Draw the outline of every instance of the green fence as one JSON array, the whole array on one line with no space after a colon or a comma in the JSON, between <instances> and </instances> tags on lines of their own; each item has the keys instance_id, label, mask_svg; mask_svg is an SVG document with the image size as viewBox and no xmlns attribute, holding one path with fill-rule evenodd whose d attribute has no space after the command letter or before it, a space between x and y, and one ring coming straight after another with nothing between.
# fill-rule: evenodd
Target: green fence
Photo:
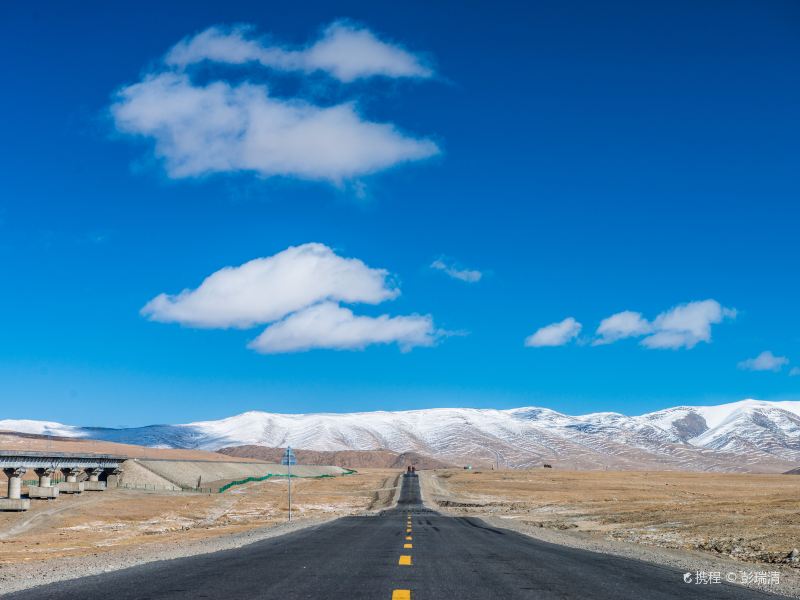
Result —
<instances>
[{"instance_id":1,"label":"green fence","mask_svg":"<svg viewBox=\"0 0 800 600\"><path fill-rule=\"evenodd\" d=\"M232 487L249 483L254 482L263 481L279 475L268 474L261 477L248 477L244 479L232 481L226 484L219 488L218 492L222 493Z\"/></svg>"},{"instance_id":2,"label":"green fence","mask_svg":"<svg viewBox=\"0 0 800 600\"><path fill-rule=\"evenodd\" d=\"M271 478L286 478L289 476L285 474L268 474L261 477L249 477L239 480L232 481L219 488L218 492L222 493L235 486L242 485L248 483L265 481ZM336 477L336 475L328 474L324 474L316 476L309 476L305 477L292 474L292 478L320 479L325 478L331 478ZM341 475L348 475L356 473L357 471L349 469L345 469L345 472Z\"/></svg>"}]
</instances>

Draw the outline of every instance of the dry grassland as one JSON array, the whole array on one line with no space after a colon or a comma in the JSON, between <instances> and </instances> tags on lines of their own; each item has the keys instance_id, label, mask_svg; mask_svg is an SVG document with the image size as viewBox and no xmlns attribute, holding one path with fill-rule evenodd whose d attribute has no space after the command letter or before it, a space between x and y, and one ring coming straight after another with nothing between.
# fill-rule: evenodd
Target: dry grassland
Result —
<instances>
[{"instance_id":1,"label":"dry grassland","mask_svg":"<svg viewBox=\"0 0 800 600\"><path fill-rule=\"evenodd\" d=\"M55 501L33 501L31 511L23 513L0 513L0 567L22 562L91 555L128 548L140 548L178 542L182 544L284 523L287 518L287 480L275 479L233 488L222 494L160 493L129 490L111 490L71 496L62 495ZM293 479L293 515L297 520L353 514L380 507L389 502L398 471L364 470L352 475L319 479Z\"/></svg>"},{"instance_id":2,"label":"dry grassland","mask_svg":"<svg viewBox=\"0 0 800 600\"><path fill-rule=\"evenodd\" d=\"M800 553L793 559L789 557L793 549L800 548L800 477L779 475L665 472L576 472L540 469L528 471L492 471L474 472L459 470L434 471L427 481L428 498L452 513L474 515L492 515L539 527L669 548L702 550L746 561L800 566Z\"/></svg>"}]
</instances>

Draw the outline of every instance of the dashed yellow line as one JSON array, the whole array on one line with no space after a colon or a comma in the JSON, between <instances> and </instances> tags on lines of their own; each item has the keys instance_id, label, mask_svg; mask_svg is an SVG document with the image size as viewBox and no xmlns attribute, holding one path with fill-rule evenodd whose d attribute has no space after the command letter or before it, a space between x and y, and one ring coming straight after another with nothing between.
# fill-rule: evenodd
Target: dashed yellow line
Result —
<instances>
[{"instance_id":1,"label":"dashed yellow line","mask_svg":"<svg viewBox=\"0 0 800 600\"><path fill-rule=\"evenodd\" d=\"M409 511L406 515L406 533L405 537L406 543L402 544L405 550L413 549L412 538L412 517ZM392 593L392 600L411 600L411 590L403 589L395 589ZM401 566L412 566L412 556L403 554L405 555L400 555L398 563Z\"/></svg>"}]
</instances>

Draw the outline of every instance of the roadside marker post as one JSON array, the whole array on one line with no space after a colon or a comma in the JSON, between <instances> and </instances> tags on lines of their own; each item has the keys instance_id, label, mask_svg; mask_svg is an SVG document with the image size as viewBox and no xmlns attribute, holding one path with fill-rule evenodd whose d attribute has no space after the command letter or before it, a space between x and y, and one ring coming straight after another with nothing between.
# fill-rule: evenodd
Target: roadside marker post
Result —
<instances>
[{"instance_id":1,"label":"roadside marker post","mask_svg":"<svg viewBox=\"0 0 800 600\"><path fill-rule=\"evenodd\" d=\"M291 466L297 463L296 458L290 446L288 446L281 460L281 464L287 466L288 482L288 519L290 523L292 519L291 489Z\"/></svg>"}]
</instances>

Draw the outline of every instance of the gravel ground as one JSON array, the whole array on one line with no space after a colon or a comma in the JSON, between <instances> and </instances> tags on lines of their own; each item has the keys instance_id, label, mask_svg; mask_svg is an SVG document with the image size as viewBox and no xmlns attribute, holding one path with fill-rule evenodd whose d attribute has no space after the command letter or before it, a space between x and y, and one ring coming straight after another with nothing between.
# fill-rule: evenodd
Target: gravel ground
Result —
<instances>
[{"instance_id":1,"label":"gravel ground","mask_svg":"<svg viewBox=\"0 0 800 600\"><path fill-rule=\"evenodd\" d=\"M0 596L17 591L51 583L123 569L150 562L175 559L237 548L263 540L330 522L343 516L334 514L329 516L302 518L291 523L255 528L240 533L214 536L190 542L180 539L166 540L162 543L126 547L86 556L62 557L27 563L0 564ZM390 486L379 491L370 509L348 515L372 515L395 506L397 502L396 487L399 481L399 475Z\"/></svg>"},{"instance_id":2,"label":"gravel ground","mask_svg":"<svg viewBox=\"0 0 800 600\"><path fill-rule=\"evenodd\" d=\"M728 572L737 574L737 582L741 580L741 572L751 573L763 571L780 573L780 583L776 585L758 585L750 582L747 586L782 595L800 598L800 574L796 568L780 565L762 565L729 559L698 551L682 550L649 546L616 540L611 540L580 532L561 531L544 528L520 522L512 516L476 515L473 509L467 514L463 511L438 506L433 497L443 498L447 491L432 480L431 476L423 472L421 478L421 489L425 504L445 515L478 517L491 526L509 529L546 542L658 564L694 574L698 571L721 573L723 579Z\"/></svg>"},{"instance_id":3,"label":"gravel ground","mask_svg":"<svg viewBox=\"0 0 800 600\"><path fill-rule=\"evenodd\" d=\"M174 559L236 548L269 538L329 522L339 517L334 516L326 518L312 518L276 526L255 529L232 535L210 537L190 544L176 539L162 544L133 547L87 556L58 558L29 564L0 565L0 595L59 581L98 574L130 567L149 562Z\"/></svg>"},{"instance_id":4,"label":"gravel ground","mask_svg":"<svg viewBox=\"0 0 800 600\"><path fill-rule=\"evenodd\" d=\"M493 526L513 530L546 542L629 558L659 564L695 574L697 571L722 573L723 579L727 573L737 573L737 581L742 578L738 575L743 572L749 573L763 571L780 573L780 583L776 585L756 585L752 584L747 586L787 596L800 598L800 576L795 568L779 565L761 565L731 560L700 552L662 548L594 537L589 534L556 531L521 523L512 518L492 516L481 516L482 520ZM450 511L438 509L442 512L449 513Z\"/></svg>"}]
</instances>

